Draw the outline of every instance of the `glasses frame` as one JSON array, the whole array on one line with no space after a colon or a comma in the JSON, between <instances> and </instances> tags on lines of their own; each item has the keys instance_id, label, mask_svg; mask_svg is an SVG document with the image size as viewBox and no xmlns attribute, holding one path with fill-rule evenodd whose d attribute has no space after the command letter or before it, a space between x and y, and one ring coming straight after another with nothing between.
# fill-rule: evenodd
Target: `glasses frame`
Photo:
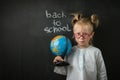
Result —
<instances>
[{"instance_id":1,"label":"glasses frame","mask_svg":"<svg viewBox=\"0 0 120 80\"><path fill-rule=\"evenodd\" d=\"M82 33L82 35L79 31L78 33L74 33L74 37L78 39L79 38L81 37L86 38L91 36L92 35L92 31L91 33Z\"/></svg>"}]
</instances>

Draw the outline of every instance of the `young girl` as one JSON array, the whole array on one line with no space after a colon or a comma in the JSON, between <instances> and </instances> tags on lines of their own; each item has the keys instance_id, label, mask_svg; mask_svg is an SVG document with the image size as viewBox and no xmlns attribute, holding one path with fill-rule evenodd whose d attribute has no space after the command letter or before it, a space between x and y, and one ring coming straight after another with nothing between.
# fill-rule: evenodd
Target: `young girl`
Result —
<instances>
[{"instance_id":1,"label":"young girl","mask_svg":"<svg viewBox=\"0 0 120 80\"><path fill-rule=\"evenodd\" d=\"M92 45L92 39L94 35L96 29L99 23L99 21L97 15L94 14L89 18L82 17L82 14L74 14L74 18L72 19L73 31L75 40L77 44L78 45L73 46L72 50L70 55L66 56L63 60L61 56L57 56L55 57L53 62L62 61L66 61L71 65L67 66L55 66L54 71L55 72L60 74L67 75L67 76L66 80L107 80L107 75L105 66L101 51L101 50L97 48Z\"/></svg>"}]
</instances>

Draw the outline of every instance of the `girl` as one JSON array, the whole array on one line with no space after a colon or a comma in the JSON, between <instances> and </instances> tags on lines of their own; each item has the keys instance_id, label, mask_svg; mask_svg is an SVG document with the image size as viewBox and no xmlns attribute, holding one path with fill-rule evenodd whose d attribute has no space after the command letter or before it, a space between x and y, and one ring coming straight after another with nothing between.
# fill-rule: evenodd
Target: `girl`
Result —
<instances>
[{"instance_id":1,"label":"girl","mask_svg":"<svg viewBox=\"0 0 120 80\"><path fill-rule=\"evenodd\" d=\"M107 80L107 75L105 66L101 51L99 48L93 46L92 43L92 39L94 35L96 29L99 23L99 21L97 15L93 14L90 18L86 18L81 15L83 14L73 14L74 16L73 20L72 18L73 31L75 40L77 44L78 45L73 46L72 50L70 55L66 56L64 59L60 56L56 56L53 61L54 63L58 61L66 61L71 65L67 66L63 66L61 67L55 66L54 71L55 72L60 74L67 75L67 76L66 80Z\"/></svg>"}]
</instances>

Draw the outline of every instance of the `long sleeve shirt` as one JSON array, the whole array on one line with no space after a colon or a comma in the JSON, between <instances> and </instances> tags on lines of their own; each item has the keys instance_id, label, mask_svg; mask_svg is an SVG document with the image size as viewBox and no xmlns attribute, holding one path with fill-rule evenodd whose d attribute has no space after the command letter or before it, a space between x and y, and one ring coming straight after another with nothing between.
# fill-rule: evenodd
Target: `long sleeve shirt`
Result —
<instances>
[{"instance_id":1,"label":"long sleeve shirt","mask_svg":"<svg viewBox=\"0 0 120 80\"><path fill-rule=\"evenodd\" d=\"M64 66L60 67L56 66L54 69L54 72L64 75L68 75L67 76L66 80L107 80L107 76L106 69L103 58L101 52L101 50L93 46L90 46L86 48L83 48L81 49L76 46L75 45L72 49L72 50L69 56L66 56L64 60L68 62L71 65L67 66Z\"/></svg>"}]
</instances>

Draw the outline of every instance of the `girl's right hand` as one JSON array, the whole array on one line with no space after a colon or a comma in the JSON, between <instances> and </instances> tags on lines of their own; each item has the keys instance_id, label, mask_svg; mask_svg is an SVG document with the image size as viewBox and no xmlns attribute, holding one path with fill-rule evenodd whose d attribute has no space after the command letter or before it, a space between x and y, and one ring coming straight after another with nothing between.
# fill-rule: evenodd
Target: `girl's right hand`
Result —
<instances>
[{"instance_id":1,"label":"girl's right hand","mask_svg":"<svg viewBox=\"0 0 120 80\"><path fill-rule=\"evenodd\" d=\"M59 62L60 62L64 61L62 57L60 56L56 56L53 61L54 63Z\"/></svg>"}]
</instances>

